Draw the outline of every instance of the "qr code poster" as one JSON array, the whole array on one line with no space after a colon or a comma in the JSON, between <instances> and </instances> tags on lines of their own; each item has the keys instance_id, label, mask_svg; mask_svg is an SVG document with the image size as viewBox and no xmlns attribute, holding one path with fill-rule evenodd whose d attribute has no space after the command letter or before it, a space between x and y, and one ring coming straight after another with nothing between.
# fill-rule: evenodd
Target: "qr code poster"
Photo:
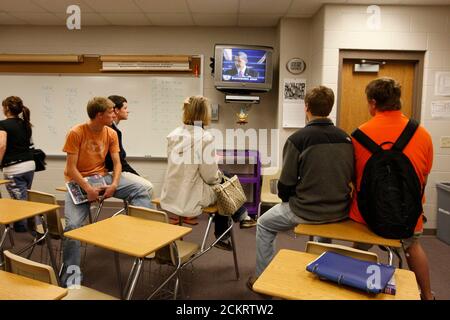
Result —
<instances>
[{"instance_id":1,"label":"qr code poster","mask_svg":"<svg viewBox=\"0 0 450 320\"><path fill-rule=\"evenodd\" d=\"M306 85L306 81L301 79L299 80L285 80L284 85L284 100L286 101L299 102L299 100L304 100L305 96Z\"/></svg>"}]
</instances>

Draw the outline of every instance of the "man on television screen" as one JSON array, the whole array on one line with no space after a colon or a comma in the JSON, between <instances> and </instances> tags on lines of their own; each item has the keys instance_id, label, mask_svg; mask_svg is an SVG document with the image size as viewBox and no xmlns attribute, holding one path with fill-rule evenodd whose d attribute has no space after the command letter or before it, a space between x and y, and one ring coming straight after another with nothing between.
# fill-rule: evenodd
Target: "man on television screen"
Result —
<instances>
[{"instance_id":1,"label":"man on television screen","mask_svg":"<svg viewBox=\"0 0 450 320\"><path fill-rule=\"evenodd\" d=\"M248 67L247 66L248 61L247 54L244 52L240 51L237 55L234 56L235 67L231 69L226 71L225 74L226 75L232 76L234 78L257 78L258 76L258 72Z\"/></svg>"}]
</instances>

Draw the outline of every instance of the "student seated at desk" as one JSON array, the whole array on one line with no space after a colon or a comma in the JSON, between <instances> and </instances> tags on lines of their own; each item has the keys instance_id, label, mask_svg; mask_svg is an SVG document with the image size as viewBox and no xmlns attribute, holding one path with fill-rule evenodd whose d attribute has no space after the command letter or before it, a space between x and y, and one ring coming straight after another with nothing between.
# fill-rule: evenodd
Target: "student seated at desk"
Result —
<instances>
[{"instance_id":1,"label":"student seated at desk","mask_svg":"<svg viewBox=\"0 0 450 320\"><path fill-rule=\"evenodd\" d=\"M0 162L4 178L12 181L5 186L11 198L19 200L27 200L27 190L31 188L35 170L35 164L32 152L30 148L32 132L32 126L30 122L30 110L24 105L21 98L14 96L9 96L2 103L5 120L0 121ZM28 228L25 220L13 223L15 232L25 232L34 225L33 218L28 219Z\"/></svg>"},{"instance_id":2,"label":"student seated at desk","mask_svg":"<svg viewBox=\"0 0 450 320\"><path fill-rule=\"evenodd\" d=\"M378 145L382 144L383 149L390 149L397 140L407 125L409 120L401 111L401 88L399 83L391 78L379 78L370 82L365 89L369 113L373 117L358 128ZM426 201L421 190L425 190L428 175L431 170L433 159L433 148L431 136L424 127L419 126L403 151L404 155L409 159L417 176L417 180L420 188L417 193L417 199L419 203L422 194L422 202ZM415 273L421 292L421 299L433 299L430 282L428 259L419 242L423 229L422 215L421 213L414 229L414 235L402 241L409 267ZM361 184L367 163L372 154L361 144L353 138L355 154L356 190L358 195L361 190ZM357 195L351 204L350 218L361 223L366 223L361 213ZM405 215L404 205L389 207L389 215L395 210ZM380 203L381 209L386 206ZM386 199L392 199L392 197L382 197ZM375 195L371 194L376 199L380 199ZM360 244L356 247L363 248ZM366 245L363 249L369 249ZM386 143L388 141L393 143Z\"/></svg>"},{"instance_id":3,"label":"student seated at desk","mask_svg":"<svg viewBox=\"0 0 450 320\"><path fill-rule=\"evenodd\" d=\"M152 198L153 190L153 186L151 182L144 178L139 175L131 166L126 159L126 153L123 146L122 141L122 133L118 127L119 122L123 120L128 120L128 105L127 101L124 97L116 95L112 95L107 98L114 103L114 110L115 118L111 126L111 128L117 133L120 148L119 155L122 167L122 176L133 182L143 185L147 190L149 194L150 198ZM113 164L110 153L108 153L105 161L107 170L112 172L113 168Z\"/></svg>"},{"instance_id":4,"label":"student seated at desk","mask_svg":"<svg viewBox=\"0 0 450 320\"><path fill-rule=\"evenodd\" d=\"M133 182L121 176L121 165L119 155L120 149L116 132L109 127L114 119L113 102L103 97L95 97L88 102L87 111L90 121L84 124L77 125L71 129L67 135L63 151L67 153L67 160L65 172L65 181L74 180L85 191L90 202L97 201L101 190L93 187L82 178L97 174L102 175L108 185L103 194L103 198L115 197L121 199L128 199L132 205L151 208L151 200L147 191L142 185ZM64 268L61 284L68 286L81 283L80 258L80 241L65 239L63 246L63 258ZM66 232L80 227L89 213L91 203L74 204L70 195L66 192L65 205ZM107 172L105 165L105 158L108 151L111 155L113 166L112 174Z\"/></svg>"},{"instance_id":5,"label":"student seated at desk","mask_svg":"<svg viewBox=\"0 0 450 320\"><path fill-rule=\"evenodd\" d=\"M350 137L343 131L335 126L328 116L331 112L334 101L334 95L332 90L322 85L307 92L305 99L305 110L308 121L307 125L290 136L284 145L283 154L283 165L278 185L278 195L283 202L273 207L258 219L256 235L256 271L255 276L250 277L247 282L248 287L252 290L253 284L265 269L273 258L275 253L275 239L278 232L290 230L299 224L317 224L334 222L347 218L351 199L351 183L353 175L353 149Z\"/></svg>"},{"instance_id":6,"label":"student seated at desk","mask_svg":"<svg viewBox=\"0 0 450 320\"><path fill-rule=\"evenodd\" d=\"M214 137L202 127L209 125L211 118L210 104L204 96L192 96L185 101L183 107L183 119L184 125L173 130L168 136L168 165L161 195L161 208L179 216L188 217L194 217L202 214L202 208L212 205L216 202L216 196L211 186L222 182L222 174L219 170L214 145ZM240 228L249 228L256 226L256 221L250 218L246 209L242 206L233 216L233 221L240 221ZM215 215L215 234L217 238L228 228L228 216ZM233 250L227 236L216 244L218 248L226 250Z\"/></svg>"}]
</instances>

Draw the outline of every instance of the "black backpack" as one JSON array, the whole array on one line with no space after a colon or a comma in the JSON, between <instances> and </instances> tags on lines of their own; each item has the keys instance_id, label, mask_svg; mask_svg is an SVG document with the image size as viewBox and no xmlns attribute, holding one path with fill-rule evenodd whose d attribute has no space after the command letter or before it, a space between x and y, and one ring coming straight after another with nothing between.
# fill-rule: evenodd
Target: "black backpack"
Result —
<instances>
[{"instance_id":1,"label":"black backpack","mask_svg":"<svg viewBox=\"0 0 450 320\"><path fill-rule=\"evenodd\" d=\"M358 128L351 135L372 154L365 166L360 186L360 190L357 194L358 206L359 210L370 229L375 233L385 238L398 239L404 239L413 236L416 224L423 210L422 203L423 189L411 161L403 152L418 127L418 123L413 120L409 120L408 124L395 143L387 142L378 145ZM392 144L391 149L385 150L381 147L385 144Z\"/></svg>"}]
</instances>

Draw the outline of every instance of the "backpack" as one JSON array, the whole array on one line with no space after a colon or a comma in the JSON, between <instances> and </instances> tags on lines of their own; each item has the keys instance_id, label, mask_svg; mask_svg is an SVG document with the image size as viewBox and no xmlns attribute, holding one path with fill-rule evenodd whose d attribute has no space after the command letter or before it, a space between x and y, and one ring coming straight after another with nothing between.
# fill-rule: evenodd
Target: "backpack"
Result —
<instances>
[{"instance_id":1,"label":"backpack","mask_svg":"<svg viewBox=\"0 0 450 320\"><path fill-rule=\"evenodd\" d=\"M378 145L358 128L351 135L372 154L365 166L360 186L360 190L357 195L358 208L369 228L375 233L385 238L398 239L405 239L413 236L416 224L423 211L422 204L423 189L415 170L409 158L402 151L410 141L418 127L418 123L411 119L395 143L387 142ZM391 149L385 150L381 147L385 144L392 144Z\"/></svg>"}]
</instances>

